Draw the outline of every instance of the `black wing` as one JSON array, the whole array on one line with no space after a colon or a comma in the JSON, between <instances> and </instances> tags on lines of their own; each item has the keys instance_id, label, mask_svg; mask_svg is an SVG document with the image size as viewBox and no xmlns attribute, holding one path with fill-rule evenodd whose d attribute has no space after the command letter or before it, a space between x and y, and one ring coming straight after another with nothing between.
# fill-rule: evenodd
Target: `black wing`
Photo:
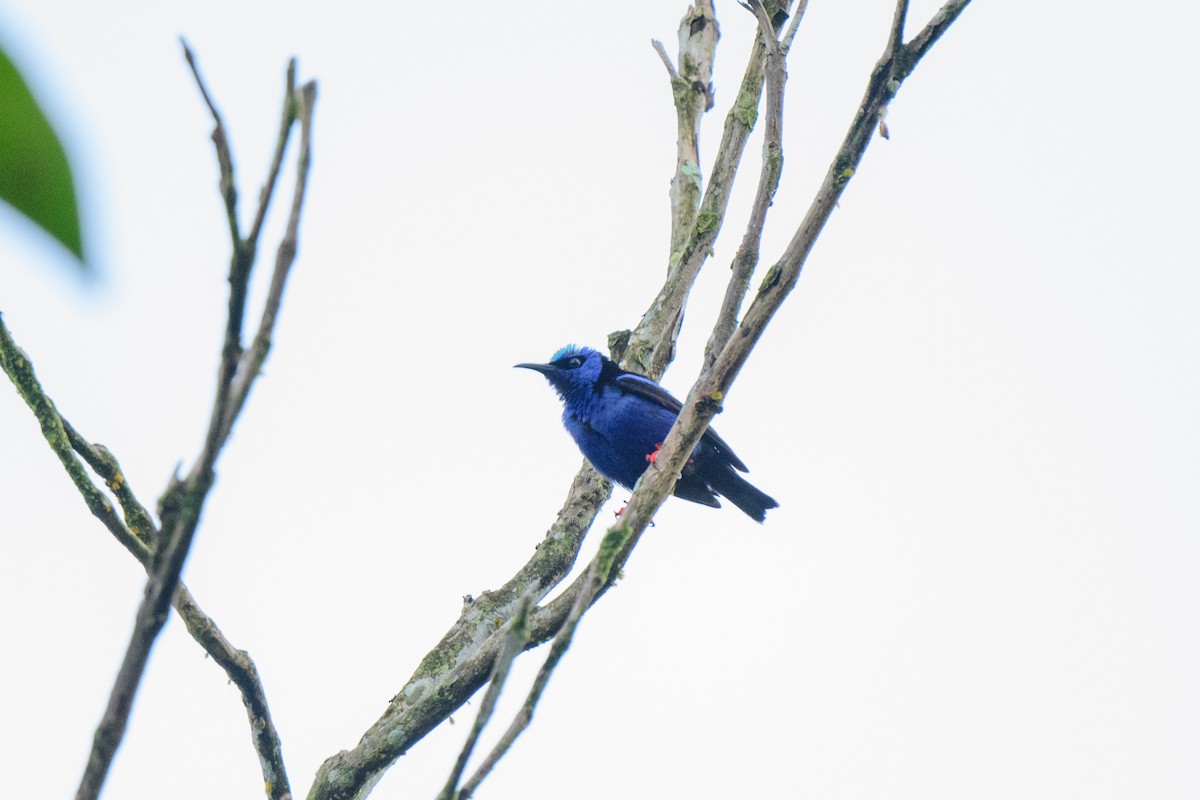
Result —
<instances>
[{"instance_id":1,"label":"black wing","mask_svg":"<svg viewBox=\"0 0 1200 800\"><path fill-rule=\"evenodd\" d=\"M613 379L613 383L622 391L645 398L676 414L682 409L682 403L660 385L643 376L627 372L622 372ZM747 472L748 468L744 464L733 452L729 446L710 426L703 436L701 441L706 441L720 451L733 467L742 472Z\"/></svg>"}]
</instances>

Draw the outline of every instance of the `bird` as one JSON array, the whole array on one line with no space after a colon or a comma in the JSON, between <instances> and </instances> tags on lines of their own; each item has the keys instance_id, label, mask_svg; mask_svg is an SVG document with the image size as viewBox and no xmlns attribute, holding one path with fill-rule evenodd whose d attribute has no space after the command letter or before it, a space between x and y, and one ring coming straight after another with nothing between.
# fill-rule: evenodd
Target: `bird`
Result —
<instances>
[{"instance_id":1,"label":"bird","mask_svg":"<svg viewBox=\"0 0 1200 800\"><path fill-rule=\"evenodd\" d=\"M593 348L568 345L555 352L548 363L519 363L513 367L541 372L564 403L562 422L588 461L604 476L629 490L652 463L683 405L659 384L643 376L621 369L617 364ZM674 494L682 499L719 509L719 496L727 499L753 519L763 523L767 510L778 507L778 502L737 474L748 469L716 431L709 428L697 443L676 484Z\"/></svg>"}]
</instances>

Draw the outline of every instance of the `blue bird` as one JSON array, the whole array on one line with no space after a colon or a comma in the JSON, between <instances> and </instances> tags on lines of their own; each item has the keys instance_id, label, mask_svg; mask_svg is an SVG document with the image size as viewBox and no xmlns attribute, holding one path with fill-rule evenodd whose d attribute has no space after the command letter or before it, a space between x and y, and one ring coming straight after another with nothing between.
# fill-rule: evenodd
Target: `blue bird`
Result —
<instances>
[{"instance_id":1,"label":"blue bird","mask_svg":"<svg viewBox=\"0 0 1200 800\"><path fill-rule=\"evenodd\" d=\"M569 345L555 352L548 364L522 363L514 366L543 373L564 403L563 423L583 454L601 474L630 490L657 453L683 405L658 384L645 377L620 369L614 362L591 348ZM779 504L736 473L748 469L716 432L709 428L695 447L674 489L675 496L711 507L721 507L717 497L723 496L756 521L764 522L766 511Z\"/></svg>"}]
</instances>

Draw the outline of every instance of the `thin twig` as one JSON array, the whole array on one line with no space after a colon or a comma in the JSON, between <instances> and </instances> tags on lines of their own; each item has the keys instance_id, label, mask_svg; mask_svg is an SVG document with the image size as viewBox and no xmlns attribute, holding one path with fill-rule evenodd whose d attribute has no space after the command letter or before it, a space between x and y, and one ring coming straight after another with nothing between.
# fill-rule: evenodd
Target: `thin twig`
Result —
<instances>
[{"instance_id":1,"label":"thin twig","mask_svg":"<svg viewBox=\"0 0 1200 800\"><path fill-rule=\"evenodd\" d=\"M162 533L151 562L145 594L136 616L134 630L112 690L106 711L96 730L92 748L77 794L77 800L93 800L97 797L126 728L133 701L153 645L164 624L206 500L213 483L215 464L258 370L249 373L237 393L233 393L233 379L242 355L241 338L248 282L253 263L254 248L238 238L236 222L236 193L225 193L227 209L232 217L233 253L229 264L230 299L215 400L202 452L183 482L174 478L161 502ZM277 261L278 296L295 253L295 231L291 224L297 222L306 184L309 154L306 140L302 154L288 235L281 245L281 254L286 248L290 255ZM223 131L220 118L200 76L190 50L184 42L185 57L217 123L217 131ZM214 133L224 185L226 178L232 180L231 160L223 133ZM285 99L285 115L294 115L294 98ZM315 84L309 84L306 99L315 98ZM290 123L282 128L280 135L285 138L290 134ZM278 302L269 312L272 325ZM274 788L277 784L269 777L266 786ZM285 776L282 791L288 793Z\"/></svg>"},{"instance_id":2,"label":"thin twig","mask_svg":"<svg viewBox=\"0 0 1200 800\"><path fill-rule=\"evenodd\" d=\"M889 38L885 52L885 56L894 54L903 44L903 35L909 4L909 0L897 0L890 31Z\"/></svg>"},{"instance_id":3,"label":"thin twig","mask_svg":"<svg viewBox=\"0 0 1200 800\"><path fill-rule=\"evenodd\" d=\"M309 166L311 161L311 126L317 88L315 82L309 82L299 89L295 115L300 124L300 139L296 182L287 225L277 250L275 266L259 326L251 346L242 355L230 393L230 400L221 432L222 439L227 438L270 351L272 334L289 274L297 253L300 216L307 187Z\"/></svg>"},{"instance_id":4,"label":"thin twig","mask_svg":"<svg viewBox=\"0 0 1200 800\"><path fill-rule=\"evenodd\" d=\"M227 431L226 422L230 389L242 351L241 341L249 281L254 261L254 247L241 238L237 218L237 197L230 151L221 117L197 67L196 61L186 41L181 39L185 57L197 85L215 121L215 128L212 136L217 154L222 191L230 224L231 252L228 279L230 287L226 325L220 360L215 398L201 455L191 473L191 479L200 479L212 469L224 440L221 431ZM183 487L176 479L169 487L167 494L172 496ZM284 116L292 115L292 102L289 96L284 103ZM281 132L286 139L291 128L290 121ZM169 508L171 499L179 498L164 498L163 505Z\"/></svg>"},{"instance_id":5,"label":"thin twig","mask_svg":"<svg viewBox=\"0 0 1200 800\"><path fill-rule=\"evenodd\" d=\"M934 15L919 33L906 45L901 63L897 65L897 74L901 81L908 76L919 61L957 18L971 0L949 0Z\"/></svg>"},{"instance_id":6,"label":"thin twig","mask_svg":"<svg viewBox=\"0 0 1200 800\"><path fill-rule=\"evenodd\" d=\"M348 798L356 796L361 788L372 783L386 767L457 709L488 680L503 637L488 634L514 614L522 596L529 594L535 603L548 594L570 571L598 510L611 495L611 484L585 462L575 477L555 521L536 548L533 557L499 589L487 591L467 602L460 616L434 648L422 660L420 665L355 747L332 756L319 767L309 798ZM544 632L539 643L549 639Z\"/></svg>"},{"instance_id":7,"label":"thin twig","mask_svg":"<svg viewBox=\"0 0 1200 800\"><path fill-rule=\"evenodd\" d=\"M229 642L215 623L196 603L186 586L181 583L175 593L173 604L190 634L204 649L239 691L247 714L252 743L259 760L266 796L271 800L292 800L290 785L283 758L280 738L271 716L264 689L254 661L247 652L238 649Z\"/></svg>"},{"instance_id":8,"label":"thin twig","mask_svg":"<svg viewBox=\"0 0 1200 800\"><path fill-rule=\"evenodd\" d=\"M523 651L528 640L528 617L532 602L532 595L526 594L521 599L513 616L508 623L508 632L504 639L504 644L494 663L488 687L475 720L443 790L439 796L439 800L454 800L458 798L466 798L468 793L458 793L458 784L480 735L491 718L514 659Z\"/></svg>"},{"instance_id":9,"label":"thin twig","mask_svg":"<svg viewBox=\"0 0 1200 800\"><path fill-rule=\"evenodd\" d=\"M91 480L73 451L69 437L57 410L40 385L29 357L17 346L0 315L0 365L37 419L44 437L64 468L89 509L124 547L140 560L149 556L149 548L126 528L107 497Z\"/></svg>"},{"instance_id":10,"label":"thin twig","mask_svg":"<svg viewBox=\"0 0 1200 800\"><path fill-rule=\"evenodd\" d=\"M139 558L144 564L149 564L149 556L154 547L158 531L153 518L133 493L132 489L114 455L103 445L91 443L84 437L64 418L59 416L72 448L104 482L108 489L114 493L123 512L126 526L130 534L138 539L147 549L145 559Z\"/></svg>"},{"instance_id":11,"label":"thin twig","mask_svg":"<svg viewBox=\"0 0 1200 800\"><path fill-rule=\"evenodd\" d=\"M286 72L285 94L276 146L268 172L268 177L260 192L259 203L251 228L246 240L251 248L256 248L262 226L272 198L288 141L290 128L297 116L294 108L296 59L289 60Z\"/></svg>"},{"instance_id":12,"label":"thin twig","mask_svg":"<svg viewBox=\"0 0 1200 800\"><path fill-rule=\"evenodd\" d=\"M194 507L176 515L176 527L155 552L142 601L138 609L132 634L111 692L108 704L93 738L93 745L76 796L77 800L94 800L98 796L126 728L130 711L153 645L166 620L168 607L179 581L179 575L199 518L199 507ZM200 498L206 493L211 483L211 475L206 482L193 484L201 490Z\"/></svg>"},{"instance_id":13,"label":"thin twig","mask_svg":"<svg viewBox=\"0 0 1200 800\"><path fill-rule=\"evenodd\" d=\"M17 347L0 316L0 364L41 423L42 432L90 508L102 510L97 515L113 535L147 568L152 562L152 552L148 544L157 538L157 531L151 516L134 495L115 457L101 445L90 443L60 414L37 380L29 358ZM180 584L172 601L188 630L239 689L250 718L250 727L271 800L286 800L291 796L276 729L271 720L263 689L254 664L248 654L233 647L224 637L214 621L199 608L186 586ZM71 449L78 453L116 495L124 513L125 525L110 511L103 510L107 500L74 459Z\"/></svg>"},{"instance_id":14,"label":"thin twig","mask_svg":"<svg viewBox=\"0 0 1200 800\"><path fill-rule=\"evenodd\" d=\"M808 6L808 0L799 0L795 8L792 12L792 16L786 31L780 41L780 45L781 49L785 55L789 53L794 39Z\"/></svg>"},{"instance_id":15,"label":"thin twig","mask_svg":"<svg viewBox=\"0 0 1200 800\"><path fill-rule=\"evenodd\" d=\"M731 274L717 319L705 348L702 375L710 368L734 332L738 314L758 262L765 220L781 178L783 165L782 135L784 90L786 81L785 56L773 25L761 1L752 0L747 5L757 18L765 57L766 115L762 159L758 183L747 228L731 265Z\"/></svg>"},{"instance_id":16,"label":"thin twig","mask_svg":"<svg viewBox=\"0 0 1200 800\"><path fill-rule=\"evenodd\" d=\"M278 733L272 721L264 690L255 665L249 654L234 647L224 636L214 621L202 611L186 586L180 582L172 602L189 632L238 689L248 714L253 743L260 762L268 797L272 800L287 800L291 795ZM89 443L64 417L62 421L73 447L116 494L131 533L144 542L156 541L158 532L149 513L136 498L114 455L102 445ZM152 561L148 550L141 563L148 567Z\"/></svg>"},{"instance_id":17,"label":"thin twig","mask_svg":"<svg viewBox=\"0 0 1200 800\"><path fill-rule=\"evenodd\" d=\"M676 70L662 42L656 39L651 39L652 46L662 61L668 73L669 77L672 82L677 79L678 75Z\"/></svg>"},{"instance_id":18,"label":"thin twig","mask_svg":"<svg viewBox=\"0 0 1200 800\"><path fill-rule=\"evenodd\" d=\"M199 606L186 586L181 581L171 602L190 633L238 689L248 715L253 744L258 755L268 797L272 800L287 800L291 795L279 737L271 717L264 690L255 665L249 654L234 647L224 636L217 625ZM116 495L131 534L148 545L157 539L158 531L150 514L136 498L114 455L102 445L90 443L63 417L62 422L73 448L105 482ZM147 550L144 558L138 558L147 568L151 562L151 553Z\"/></svg>"},{"instance_id":19,"label":"thin twig","mask_svg":"<svg viewBox=\"0 0 1200 800\"><path fill-rule=\"evenodd\" d=\"M721 228L745 146L757 120L759 102L763 84L763 44L757 35L737 94L725 118L722 136L695 220L682 242L671 254L667 278L634 331L613 334L624 343L619 352L614 352L622 367L656 379L660 378L673 357L674 344L688 296Z\"/></svg>"},{"instance_id":20,"label":"thin twig","mask_svg":"<svg viewBox=\"0 0 1200 800\"><path fill-rule=\"evenodd\" d=\"M180 40L186 61L205 102L214 120L214 129L211 135L217 154L220 179L219 187L225 206L231 239L238 243L241 239L237 214L237 194L233 162L222 117L212 99L200 74L197 62L186 40L181 37Z\"/></svg>"},{"instance_id":21,"label":"thin twig","mask_svg":"<svg viewBox=\"0 0 1200 800\"><path fill-rule=\"evenodd\" d=\"M590 563L581 584L581 590L574 599L569 613L555 637L549 653L535 679L523 705L500 740L470 779L464 784L459 796L460 800L468 799L531 722L538 703L554 671L570 646L580 619L612 576L613 565L618 553L624 548L631 534L629 527L618 524L606 534L599 551Z\"/></svg>"}]
</instances>

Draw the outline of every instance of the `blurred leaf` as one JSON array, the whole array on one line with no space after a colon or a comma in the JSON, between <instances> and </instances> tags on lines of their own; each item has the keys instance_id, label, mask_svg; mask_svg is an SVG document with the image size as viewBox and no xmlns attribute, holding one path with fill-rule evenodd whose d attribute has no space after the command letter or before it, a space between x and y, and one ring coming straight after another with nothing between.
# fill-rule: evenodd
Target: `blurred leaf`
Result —
<instances>
[{"instance_id":1,"label":"blurred leaf","mask_svg":"<svg viewBox=\"0 0 1200 800\"><path fill-rule=\"evenodd\" d=\"M0 199L7 202L68 248L84 267L79 219L72 176L64 149L15 66L0 49Z\"/></svg>"}]
</instances>

